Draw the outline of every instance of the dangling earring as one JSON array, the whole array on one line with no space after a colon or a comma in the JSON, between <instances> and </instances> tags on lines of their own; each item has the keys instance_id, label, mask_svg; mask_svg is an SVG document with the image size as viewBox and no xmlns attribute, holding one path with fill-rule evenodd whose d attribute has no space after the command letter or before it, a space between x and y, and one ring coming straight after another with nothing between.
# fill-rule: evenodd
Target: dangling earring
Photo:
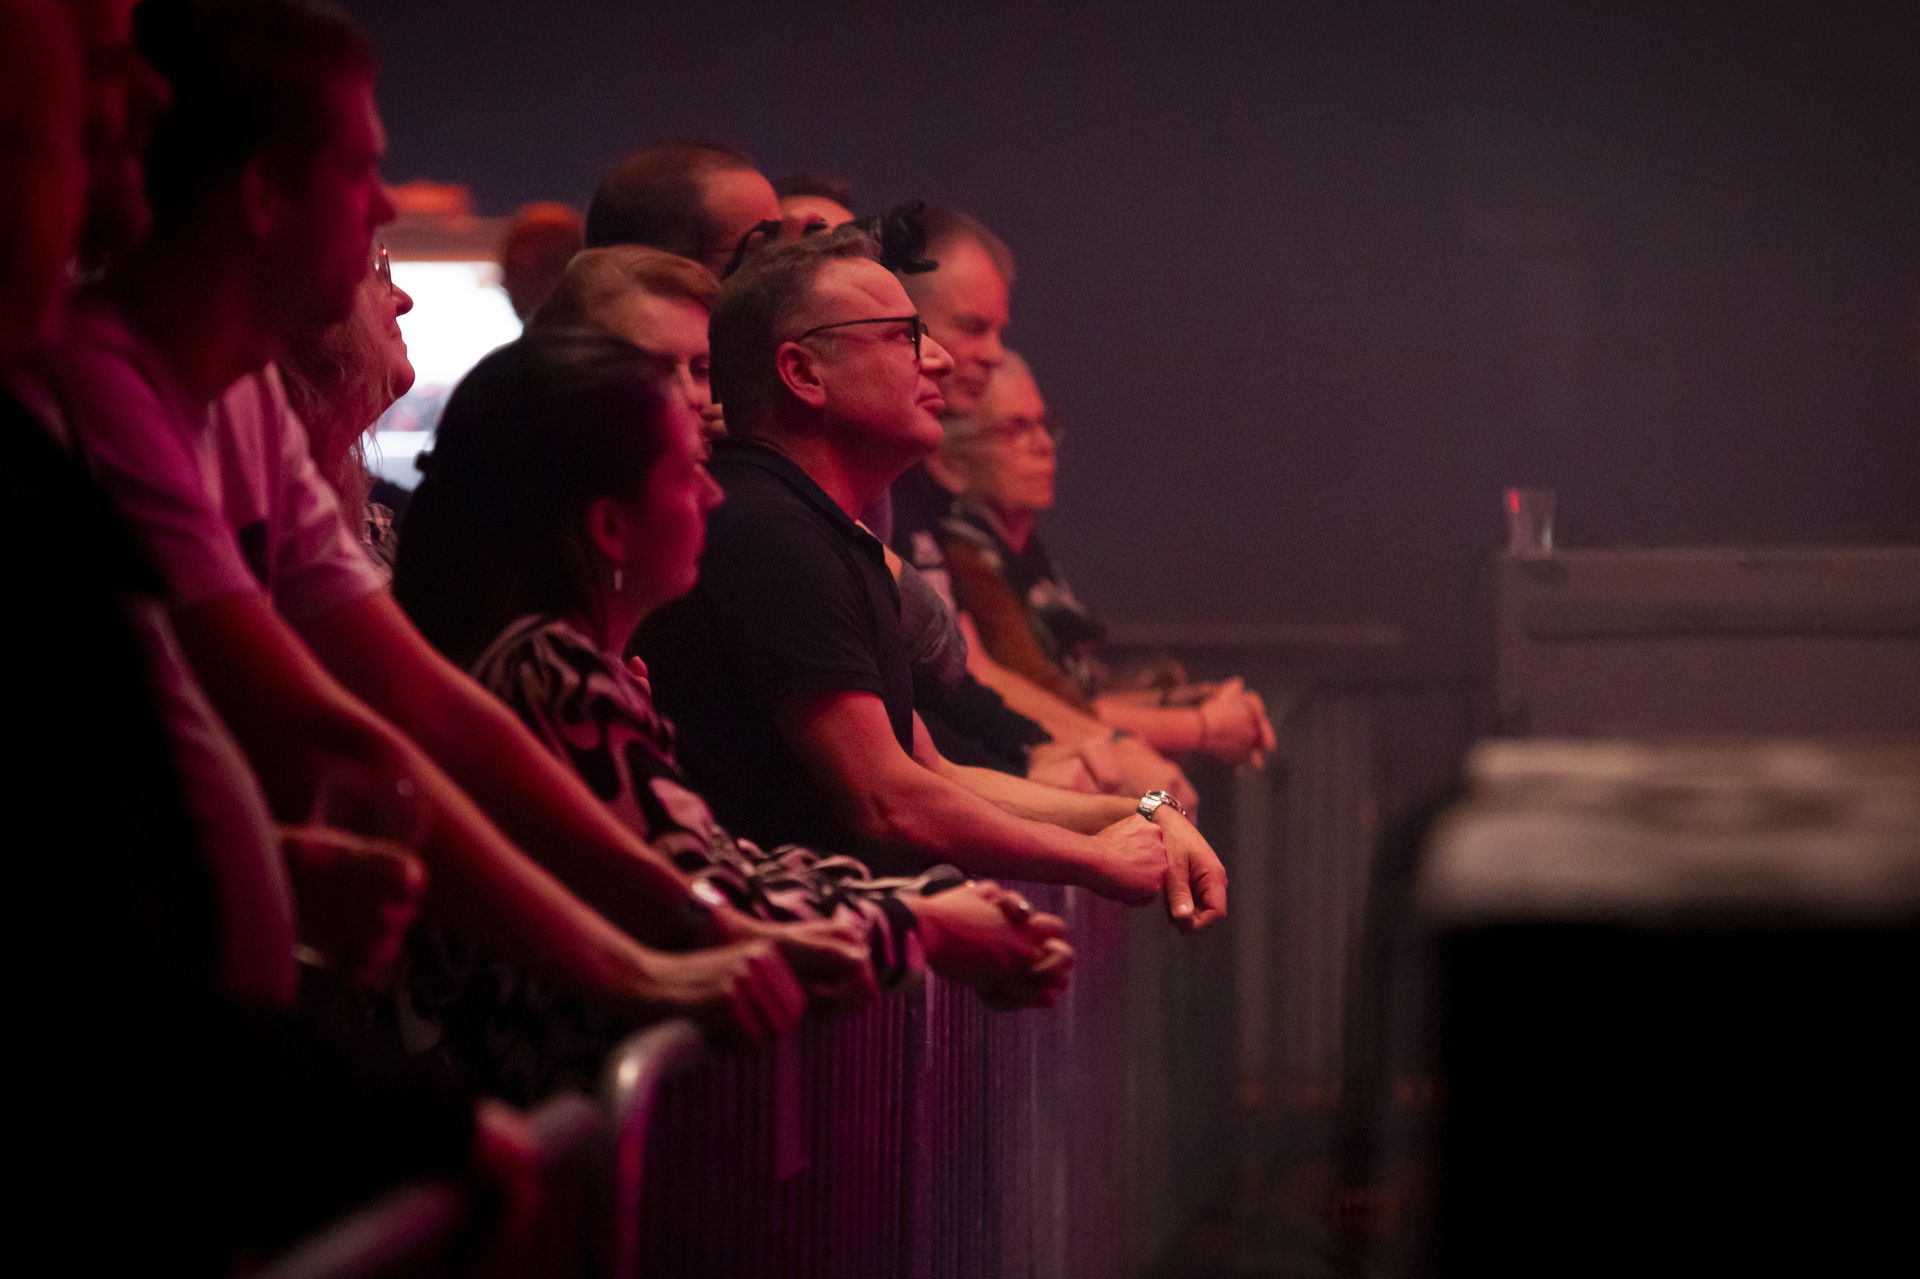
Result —
<instances>
[{"instance_id":1,"label":"dangling earring","mask_svg":"<svg viewBox=\"0 0 1920 1279\"><path fill-rule=\"evenodd\" d=\"M617 595L623 593L624 585L624 575L622 566L616 564L613 569L612 580L613 592Z\"/></svg>"}]
</instances>

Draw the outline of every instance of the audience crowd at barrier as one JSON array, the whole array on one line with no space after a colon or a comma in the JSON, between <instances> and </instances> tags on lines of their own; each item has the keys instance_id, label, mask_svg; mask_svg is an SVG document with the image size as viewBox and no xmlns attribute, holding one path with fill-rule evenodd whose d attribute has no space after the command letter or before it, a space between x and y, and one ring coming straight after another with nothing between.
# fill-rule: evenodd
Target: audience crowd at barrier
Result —
<instances>
[{"instance_id":1,"label":"audience crowd at barrier","mask_svg":"<svg viewBox=\"0 0 1920 1279\"><path fill-rule=\"evenodd\" d=\"M526 1109L593 1080L632 1029L684 1017L734 1055L702 1085L727 1095L668 1114L729 1117L722 1132L664 1139L655 1185L787 1158L802 1113L859 1111L832 1177L871 1188L838 1226L791 1188L770 1193L752 1255L802 1257L781 1273L854 1273L827 1257L856 1236L916 1274L1038 1245L1035 1222L931 1202L956 1183L915 1173L928 1133L979 1138L979 1202L1042 1204L1048 1174L993 1146L982 1108L1018 1106L1044 1126L1079 1114L1049 1066L1087 1060L1084 1034L1126 996L1111 972L1112 903L1160 902L1177 933L1195 933L1227 915L1227 871L1197 826L1183 758L1257 764L1276 741L1262 701L1238 680L1196 681L1172 666L1125 678L1102 663L1101 632L1033 533L1052 496L1056 433L1026 366L1003 349L1014 255L977 217L918 203L855 219L851 191L814 179L773 185L730 147L676 139L639 150L600 182L579 234L562 211L526 220L504 255L525 335L485 359L453 393L416 494L374 490L357 441L413 378L397 319L410 308L374 235L389 219L371 43L322 0L5 0L1 360L7 527L26 553L15 586L18 768L6 796L31 838L25 894L63 916L29 1009L62 1059L52 1086L78 1113L101 1114L126 1043L143 1045L139 1105L105 1121L117 1149L138 1151L113 1229L72 1245L85 1268L219 1273L258 1263L352 1205L414 1177L468 1177L487 1236L473 1264L507 1265L558 1211ZM81 1185L107 1131L48 1151L49 1185ZM807 1044L811 1095L795 1082L794 1043Z\"/></svg>"}]
</instances>

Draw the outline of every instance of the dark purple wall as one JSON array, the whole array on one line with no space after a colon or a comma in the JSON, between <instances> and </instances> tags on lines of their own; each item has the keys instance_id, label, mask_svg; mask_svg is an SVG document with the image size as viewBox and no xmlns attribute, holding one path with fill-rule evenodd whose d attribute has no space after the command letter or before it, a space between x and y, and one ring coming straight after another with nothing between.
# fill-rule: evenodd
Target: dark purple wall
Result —
<instances>
[{"instance_id":1,"label":"dark purple wall","mask_svg":"<svg viewBox=\"0 0 1920 1279\"><path fill-rule=\"evenodd\" d=\"M1920 5L1905 1L1560 4L1334 3L1142 6L982 2L971 6L556 3L360 0L383 52L392 177L466 182L495 214L537 197L584 202L599 172L631 146L669 132L714 135L749 148L769 174L818 169L854 178L869 206L919 194L969 205L1004 233L1021 260L1014 335L1073 431L1053 536L1084 595L1116 618L1404 620L1436 658L1452 653L1476 555L1500 537L1499 486L1528 481L1559 490L1563 542L1920 537L1920 159Z\"/></svg>"}]
</instances>

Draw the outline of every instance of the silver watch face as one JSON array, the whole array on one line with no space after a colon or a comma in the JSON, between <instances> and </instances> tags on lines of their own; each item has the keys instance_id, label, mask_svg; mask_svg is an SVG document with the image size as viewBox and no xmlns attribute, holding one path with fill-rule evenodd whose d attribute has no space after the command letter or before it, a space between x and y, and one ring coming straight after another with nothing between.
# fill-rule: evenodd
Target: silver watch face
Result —
<instances>
[{"instance_id":1,"label":"silver watch face","mask_svg":"<svg viewBox=\"0 0 1920 1279\"><path fill-rule=\"evenodd\" d=\"M1143 795L1138 811L1151 821L1160 806L1171 806L1177 813L1185 814L1185 809L1171 794L1163 790L1152 790Z\"/></svg>"}]
</instances>

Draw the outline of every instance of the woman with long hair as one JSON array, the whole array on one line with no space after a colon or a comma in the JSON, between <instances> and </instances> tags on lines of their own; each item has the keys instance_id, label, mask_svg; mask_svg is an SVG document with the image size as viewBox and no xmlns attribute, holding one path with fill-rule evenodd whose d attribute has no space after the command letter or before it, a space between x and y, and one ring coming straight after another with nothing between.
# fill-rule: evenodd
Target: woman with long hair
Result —
<instances>
[{"instance_id":1,"label":"woman with long hair","mask_svg":"<svg viewBox=\"0 0 1920 1279\"><path fill-rule=\"evenodd\" d=\"M374 481L366 463L365 438L382 413L411 389L416 374L397 320L412 310L413 298L393 282L388 254L382 245L376 251L374 267L357 292L353 311L344 319L290 342L277 362L289 401L306 428L311 456L321 476L335 492L349 521L375 556L390 565L394 557L392 509L373 498Z\"/></svg>"}]
</instances>

